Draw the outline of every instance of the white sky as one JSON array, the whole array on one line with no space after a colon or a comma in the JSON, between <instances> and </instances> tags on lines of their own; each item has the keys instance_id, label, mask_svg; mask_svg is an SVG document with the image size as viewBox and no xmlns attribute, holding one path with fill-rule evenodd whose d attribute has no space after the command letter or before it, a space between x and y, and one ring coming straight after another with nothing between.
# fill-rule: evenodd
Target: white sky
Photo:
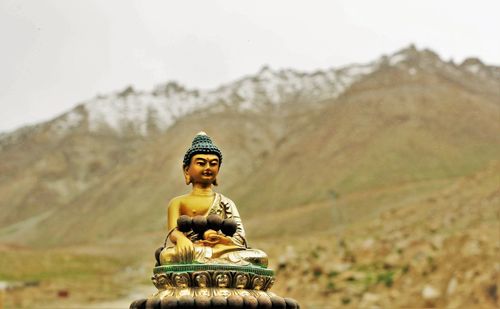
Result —
<instances>
[{"instance_id":1,"label":"white sky","mask_svg":"<svg viewBox=\"0 0 500 309\"><path fill-rule=\"evenodd\" d=\"M371 61L383 54L388 54L414 43L420 48L430 48L447 60L451 58L458 62L467 57L478 57L487 64L500 65L500 1L421 0L417 1L392 0L278 1L265 0L239 1L195 1L55 0L40 1L0 0L0 132L13 129L25 124L47 120L98 94L104 94L121 89L130 84L137 89L150 90L157 84L171 80L175 80L191 88L209 89L247 74L253 74L266 64L274 69L291 68L308 71Z\"/></svg>"}]
</instances>

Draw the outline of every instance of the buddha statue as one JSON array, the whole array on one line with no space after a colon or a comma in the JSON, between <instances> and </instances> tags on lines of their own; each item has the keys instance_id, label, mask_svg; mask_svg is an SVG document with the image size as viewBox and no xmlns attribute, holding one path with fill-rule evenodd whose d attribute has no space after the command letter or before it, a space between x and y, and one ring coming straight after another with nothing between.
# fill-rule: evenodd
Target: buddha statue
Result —
<instances>
[{"instance_id":1,"label":"buddha statue","mask_svg":"<svg viewBox=\"0 0 500 309\"><path fill-rule=\"evenodd\" d=\"M168 228L169 232L165 246L159 254L159 264L163 265L183 263L209 263L243 265L254 265L266 268L268 264L267 255L261 250L249 248L245 236L245 231L238 211L234 202L223 195L213 191L213 186L217 184L217 178L222 162L222 154L220 150L204 132L200 132L195 137L191 146L185 154L183 162L183 169L186 185L192 184L192 189L190 193L173 198L168 204ZM179 229L178 222L189 222L194 228L190 231ZM235 231L230 235L224 234L225 229L224 224L234 227ZM222 231L215 230L222 225Z\"/></svg>"},{"instance_id":2,"label":"buddha statue","mask_svg":"<svg viewBox=\"0 0 500 309\"><path fill-rule=\"evenodd\" d=\"M300 308L295 300L281 297L269 291L275 282L274 271L268 268L268 257L263 251L249 247L245 236L245 232L241 218L234 202L223 195L212 190L217 184L217 177L222 161L222 155L219 149L205 133L200 132L195 137L183 160L183 171L186 183L193 185L190 193L173 198L168 204L168 233L164 246L155 251L156 263L151 280L159 290L147 298L140 299L131 303L130 308L136 309L185 308Z\"/></svg>"}]
</instances>

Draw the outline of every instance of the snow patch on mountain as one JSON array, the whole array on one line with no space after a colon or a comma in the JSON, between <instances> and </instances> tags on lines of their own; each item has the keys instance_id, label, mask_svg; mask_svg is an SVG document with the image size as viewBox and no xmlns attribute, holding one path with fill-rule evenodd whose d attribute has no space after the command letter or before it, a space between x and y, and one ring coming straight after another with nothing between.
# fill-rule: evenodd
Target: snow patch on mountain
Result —
<instances>
[{"instance_id":1,"label":"snow patch on mountain","mask_svg":"<svg viewBox=\"0 0 500 309\"><path fill-rule=\"evenodd\" d=\"M326 99L336 98L361 79L382 67L390 66L404 70L412 75L425 70L441 70L455 76L470 74L482 76L491 80L500 78L500 68L486 66L477 59L469 59L460 65L443 62L438 55L429 50L417 50L414 45L390 55L383 57L372 63L350 65L342 68L304 72L289 69L273 70L266 66L256 73L211 90L198 90L188 89L175 82L170 82L158 86L148 92L144 91L138 92L129 86L123 91L104 96L99 96L83 103L78 107L41 126L51 126L51 131L60 136L81 126L92 132L97 132L103 129L109 129L117 133L133 133L146 136L152 131L163 131L170 127L180 118L197 110L208 109L212 112L222 112L228 108L244 111L258 112L270 107L275 108L290 102L298 102L302 104L315 104ZM15 140L12 134L20 134L26 131L20 129L12 133L0 135L0 141Z\"/></svg>"},{"instance_id":2,"label":"snow patch on mountain","mask_svg":"<svg viewBox=\"0 0 500 309\"><path fill-rule=\"evenodd\" d=\"M58 132L64 132L73 128L80 126L84 118L84 116L79 112L75 110L71 112L67 113L62 116L60 120L56 121L54 125Z\"/></svg>"},{"instance_id":3,"label":"snow patch on mountain","mask_svg":"<svg viewBox=\"0 0 500 309\"><path fill-rule=\"evenodd\" d=\"M398 53L389 58L389 63L392 67L393 66L408 59L407 55L403 53Z\"/></svg>"},{"instance_id":4,"label":"snow patch on mountain","mask_svg":"<svg viewBox=\"0 0 500 309\"><path fill-rule=\"evenodd\" d=\"M375 69L374 64L368 65L355 65L336 70L319 71L312 73L297 72L289 69L274 71L267 67L262 68L256 75L248 76L229 84L223 85L214 90L208 91L189 90L175 83L168 83L157 87L151 92L136 92L130 87L121 92L104 97L98 97L83 103L83 108L87 115L88 129L93 132L108 128L120 133L127 129L131 129L142 135L148 135L150 126L163 131L172 125L179 118L201 108L206 108L217 105L236 108L241 111L248 110L259 110L268 105L277 106L298 98L307 103L313 103L319 100L336 97L344 91L352 84ZM58 119L55 124L59 130L68 130L80 124L84 120L79 111L73 110Z\"/></svg>"},{"instance_id":5,"label":"snow patch on mountain","mask_svg":"<svg viewBox=\"0 0 500 309\"><path fill-rule=\"evenodd\" d=\"M88 116L88 126L90 131L96 131L105 126L119 132L126 127L131 125L141 134L145 135L147 131L148 117L157 117L164 120L155 124L167 126L173 122L173 114L167 110L161 99L149 94L138 94L130 94L125 96L115 95L96 99L85 103L84 106Z\"/></svg>"}]
</instances>

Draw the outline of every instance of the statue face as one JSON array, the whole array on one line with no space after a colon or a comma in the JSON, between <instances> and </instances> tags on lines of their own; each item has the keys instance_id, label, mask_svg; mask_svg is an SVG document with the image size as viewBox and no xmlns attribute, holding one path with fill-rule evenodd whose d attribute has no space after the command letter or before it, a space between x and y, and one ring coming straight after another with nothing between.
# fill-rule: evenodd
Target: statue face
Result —
<instances>
[{"instance_id":1,"label":"statue face","mask_svg":"<svg viewBox=\"0 0 500 309\"><path fill-rule=\"evenodd\" d=\"M197 154L192 157L191 162L189 166L185 168L184 172L190 177L193 183L211 184L214 182L219 171L219 159L217 155L211 154Z\"/></svg>"},{"instance_id":2,"label":"statue face","mask_svg":"<svg viewBox=\"0 0 500 309\"><path fill-rule=\"evenodd\" d=\"M223 288L228 286L229 284L229 276L226 274L221 274L216 277L217 286Z\"/></svg>"},{"instance_id":3,"label":"statue face","mask_svg":"<svg viewBox=\"0 0 500 309\"><path fill-rule=\"evenodd\" d=\"M253 280L253 288L256 290L261 290L265 282L263 278L258 276L256 276Z\"/></svg>"},{"instance_id":4,"label":"statue face","mask_svg":"<svg viewBox=\"0 0 500 309\"><path fill-rule=\"evenodd\" d=\"M202 288L204 288L208 286L208 280L207 276L203 274L198 274L200 275L196 275L195 280L198 286Z\"/></svg>"},{"instance_id":5,"label":"statue face","mask_svg":"<svg viewBox=\"0 0 500 309\"><path fill-rule=\"evenodd\" d=\"M176 274L178 275L175 275L174 280L176 285L181 288L185 288L189 285L189 281L187 275L180 274Z\"/></svg>"},{"instance_id":6,"label":"statue face","mask_svg":"<svg viewBox=\"0 0 500 309\"><path fill-rule=\"evenodd\" d=\"M246 275L240 274L236 276L236 288L242 289L246 286L248 281L248 277Z\"/></svg>"}]
</instances>

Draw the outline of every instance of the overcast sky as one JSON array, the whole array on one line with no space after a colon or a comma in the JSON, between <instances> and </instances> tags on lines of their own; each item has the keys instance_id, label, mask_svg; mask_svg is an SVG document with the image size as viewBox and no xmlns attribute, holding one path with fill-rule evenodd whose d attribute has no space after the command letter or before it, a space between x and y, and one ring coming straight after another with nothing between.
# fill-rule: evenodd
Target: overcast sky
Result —
<instances>
[{"instance_id":1,"label":"overcast sky","mask_svg":"<svg viewBox=\"0 0 500 309\"><path fill-rule=\"evenodd\" d=\"M487 64L500 65L500 0L480 1L433 0L405 1L398 0L264 1L190 1L60 0L41 1L0 0L0 132L13 129L25 124L47 120L98 94L105 94L132 85L137 89L150 90L157 84L171 80L175 80L191 88L209 89L247 74L255 73L266 63L273 69L290 68L307 71L367 62L415 43L418 48L431 48L446 60L454 59L457 63L468 57L478 57Z\"/></svg>"}]
</instances>

